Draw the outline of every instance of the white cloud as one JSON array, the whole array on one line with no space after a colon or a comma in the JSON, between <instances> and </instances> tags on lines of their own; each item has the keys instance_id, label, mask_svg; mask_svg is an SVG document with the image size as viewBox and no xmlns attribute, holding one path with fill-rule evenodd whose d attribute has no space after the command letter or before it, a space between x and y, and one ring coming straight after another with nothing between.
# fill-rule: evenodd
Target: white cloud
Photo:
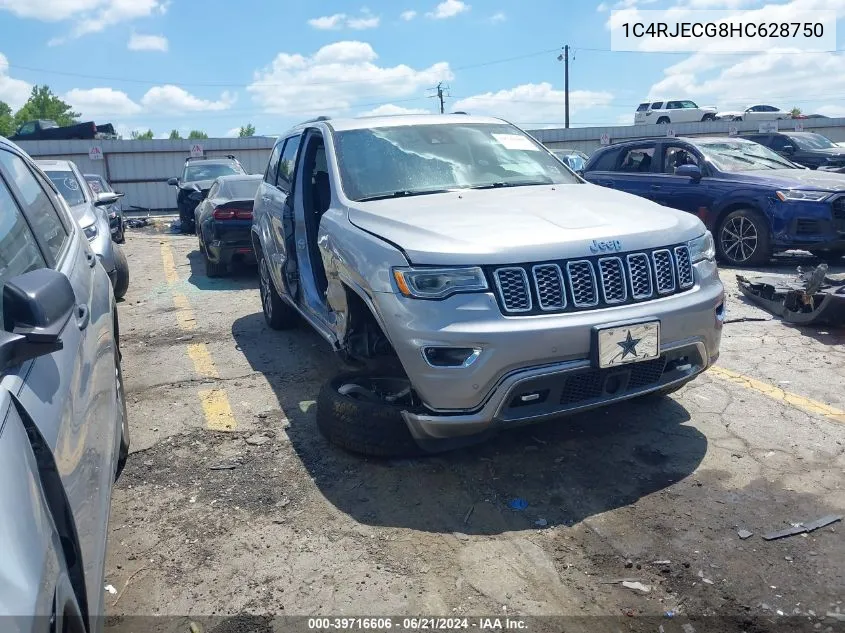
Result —
<instances>
[{"instance_id":1,"label":"white cloud","mask_svg":"<svg viewBox=\"0 0 845 633\"><path fill-rule=\"evenodd\" d=\"M84 119L95 119L101 117L107 117L130 116L141 112L142 108L136 103L124 92L107 87L88 89L72 89L63 95L62 99L73 106L74 110L79 111Z\"/></svg>"},{"instance_id":2,"label":"white cloud","mask_svg":"<svg viewBox=\"0 0 845 633\"><path fill-rule=\"evenodd\" d=\"M308 24L314 28L320 30L336 30L342 28L343 25L346 18L346 15L342 13L338 13L330 16L324 16L317 18L309 19Z\"/></svg>"},{"instance_id":3,"label":"white cloud","mask_svg":"<svg viewBox=\"0 0 845 633\"><path fill-rule=\"evenodd\" d=\"M490 22L494 24L501 23L507 20L507 17L505 13L500 10L492 15L489 19Z\"/></svg>"},{"instance_id":4,"label":"white cloud","mask_svg":"<svg viewBox=\"0 0 845 633\"><path fill-rule=\"evenodd\" d=\"M235 127L230 129L224 134L225 137L230 138L234 138L239 136L241 127Z\"/></svg>"},{"instance_id":5,"label":"white cloud","mask_svg":"<svg viewBox=\"0 0 845 633\"><path fill-rule=\"evenodd\" d=\"M407 108L391 104L385 104L359 114L359 116L385 116L409 114L431 114L430 110L418 108Z\"/></svg>"},{"instance_id":6,"label":"white cloud","mask_svg":"<svg viewBox=\"0 0 845 633\"><path fill-rule=\"evenodd\" d=\"M199 98L174 85L165 85L151 87L143 96L140 102L146 111L181 113L188 111L194 112L207 111L220 111L229 109L235 103L236 97L228 92L223 92L218 100L214 101Z\"/></svg>"},{"instance_id":7,"label":"white cloud","mask_svg":"<svg viewBox=\"0 0 845 633\"><path fill-rule=\"evenodd\" d=\"M32 85L25 81L13 78L8 76L8 59L0 52L0 101L6 102L12 110L16 110L22 106L30 96Z\"/></svg>"},{"instance_id":8,"label":"white cloud","mask_svg":"<svg viewBox=\"0 0 845 633\"><path fill-rule=\"evenodd\" d=\"M364 30L376 28L380 25L380 17L372 15L367 9L362 9L361 16L350 16L344 13L340 13L311 19L307 21L311 27L320 30L339 30L344 28L348 28L354 30Z\"/></svg>"},{"instance_id":9,"label":"white cloud","mask_svg":"<svg viewBox=\"0 0 845 633\"><path fill-rule=\"evenodd\" d=\"M72 20L74 25L67 35L51 39L47 45L54 46L91 33L101 32L108 27L119 23L166 13L169 4L168 0L0 0L0 10L7 10L18 16L52 22L68 20Z\"/></svg>"},{"instance_id":10,"label":"white cloud","mask_svg":"<svg viewBox=\"0 0 845 633\"><path fill-rule=\"evenodd\" d=\"M391 67L382 67L377 64L378 55L369 44L358 41L341 41L323 47L311 56L280 52L271 63L255 73L254 80L247 88L255 100L267 113L282 114L301 114L306 113L325 114L342 112L350 109L365 96L368 100L381 99L386 100L417 94L424 88L453 77L448 63L440 62L420 71L403 64Z\"/></svg>"},{"instance_id":11,"label":"white cloud","mask_svg":"<svg viewBox=\"0 0 845 633\"><path fill-rule=\"evenodd\" d=\"M405 21L410 21L414 19L418 15L417 11L411 10L407 10L400 13L400 18Z\"/></svg>"},{"instance_id":12,"label":"white cloud","mask_svg":"<svg viewBox=\"0 0 845 633\"><path fill-rule=\"evenodd\" d=\"M555 90L550 83L545 82L538 84L525 84L509 89L486 93L460 99L454 104L453 109L459 111L466 111L473 114L497 116L514 122L546 123L563 121L565 117L565 94L563 90ZM570 115L592 108L610 105L614 94L605 91L601 92L582 90L570 91Z\"/></svg>"},{"instance_id":13,"label":"white cloud","mask_svg":"<svg viewBox=\"0 0 845 633\"><path fill-rule=\"evenodd\" d=\"M168 41L166 37L158 35L146 35L133 32L127 44L128 50L141 51L154 51L167 52L168 48Z\"/></svg>"},{"instance_id":14,"label":"white cloud","mask_svg":"<svg viewBox=\"0 0 845 633\"><path fill-rule=\"evenodd\" d=\"M432 12L426 14L427 17L435 19L445 19L453 17L470 10L472 7L461 0L445 0L437 5Z\"/></svg>"}]
</instances>

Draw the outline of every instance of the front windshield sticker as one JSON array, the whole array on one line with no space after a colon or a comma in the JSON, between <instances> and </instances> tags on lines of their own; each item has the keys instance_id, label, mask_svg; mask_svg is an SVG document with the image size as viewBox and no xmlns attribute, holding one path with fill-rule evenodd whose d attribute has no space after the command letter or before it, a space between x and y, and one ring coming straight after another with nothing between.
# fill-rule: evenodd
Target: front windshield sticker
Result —
<instances>
[{"instance_id":1,"label":"front windshield sticker","mask_svg":"<svg viewBox=\"0 0 845 633\"><path fill-rule=\"evenodd\" d=\"M79 188L78 184L74 178L70 177L64 179L64 184L69 190L73 191L77 191Z\"/></svg>"},{"instance_id":2,"label":"front windshield sticker","mask_svg":"<svg viewBox=\"0 0 845 633\"><path fill-rule=\"evenodd\" d=\"M509 150L516 150L539 151L539 147L535 146L528 138L517 134L494 134L491 135L497 142Z\"/></svg>"}]
</instances>

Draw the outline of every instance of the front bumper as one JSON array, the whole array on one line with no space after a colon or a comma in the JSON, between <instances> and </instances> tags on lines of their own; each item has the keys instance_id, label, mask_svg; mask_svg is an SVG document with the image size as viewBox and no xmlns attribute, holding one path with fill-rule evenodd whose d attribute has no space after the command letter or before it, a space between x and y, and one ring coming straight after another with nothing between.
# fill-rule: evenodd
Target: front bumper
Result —
<instances>
[{"instance_id":1,"label":"front bumper","mask_svg":"<svg viewBox=\"0 0 845 633\"><path fill-rule=\"evenodd\" d=\"M770 207L772 215L773 240L775 247L823 249L837 250L845 247L845 210L835 203L830 201L816 202L798 202L794 201L782 202L773 199Z\"/></svg>"},{"instance_id":2,"label":"front bumper","mask_svg":"<svg viewBox=\"0 0 845 633\"><path fill-rule=\"evenodd\" d=\"M403 414L416 439L453 437L479 433L495 425L508 425L598 406L688 380L711 365L718 355L725 295L714 262L696 264L696 286L683 293L636 304L575 313L518 317L503 317L492 294L457 295L442 301L411 300L392 293L377 293L374 297L386 331L425 408ZM611 393L603 390L603 374L581 379L592 381L588 401L563 396L563 374L595 372L590 362L592 333L595 326L650 320L660 320L661 350L667 366L682 356L689 357L682 371L661 372L650 382L633 375L638 363L622 366L631 373L624 387ZM421 354L425 346L466 347L482 350L477 359L467 367L432 367ZM520 389L550 390L543 402L513 410L507 404Z\"/></svg>"}]
</instances>

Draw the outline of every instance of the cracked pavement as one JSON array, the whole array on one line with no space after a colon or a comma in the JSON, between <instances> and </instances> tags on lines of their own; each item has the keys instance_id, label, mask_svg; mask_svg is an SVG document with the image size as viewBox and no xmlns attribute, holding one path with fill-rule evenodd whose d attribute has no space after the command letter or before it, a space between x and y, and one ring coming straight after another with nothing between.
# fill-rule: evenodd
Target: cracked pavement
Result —
<instances>
[{"instance_id":1,"label":"cracked pavement","mask_svg":"<svg viewBox=\"0 0 845 633\"><path fill-rule=\"evenodd\" d=\"M120 308L124 370L132 436L132 456L113 494L107 579L119 592L108 598L109 614L257 614L452 615L456 614L569 615L731 615L755 622L760 631L781 612L829 627L845 596L845 522L777 541L763 541L762 534L827 515L845 513L845 417L819 413L812 403L845 412L845 332L788 327L775 319L725 324L719 366L755 381L746 383L709 372L669 398L640 400L505 433L478 447L423 459L383 461L363 459L330 446L315 429L314 404L320 385L339 368L328 346L306 326L282 333L268 330L261 315L255 271L245 268L222 280L205 278L194 237L132 230L126 244L132 275L130 290ZM769 317L740 298L732 271L722 270L728 296L728 319ZM227 433L207 428L209 389L236 423ZM788 255L777 260L782 273L815 260ZM193 315L180 325L173 295L185 296ZM166 283L162 249L172 250L176 276ZM197 348L213 360L213 371L198 372ZM637 580L649 588L647 594L621 586L619 579ZM529 507L516 513L507 504L514 498L526 499ZM754 535L740 540L741 528Z\"/></svg>"}]
</instances>

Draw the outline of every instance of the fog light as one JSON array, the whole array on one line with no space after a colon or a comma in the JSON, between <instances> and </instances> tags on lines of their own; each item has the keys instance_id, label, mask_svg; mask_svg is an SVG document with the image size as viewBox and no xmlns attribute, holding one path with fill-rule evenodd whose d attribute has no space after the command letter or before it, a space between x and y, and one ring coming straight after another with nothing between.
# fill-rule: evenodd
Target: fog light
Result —
<instances>
[{"instance_id":1,"label":"fog light","mask_svg":"<svg viewBox=\"0 0 845 633\"><path fill-rule=\"evenodd\" d=\"M718 327L722 327L725 317L725 306L724 302L718 305L715 310L716 326Z\"/></svg>"},{"instance_id":2,"label":"fog light","mask_svg":"<svg viewBox=\"0 0 845 633\"><path fill-rule=\"evenodd\" d=\"M423 348L423 355L428 364L434 367L467 367L474 363L480 355L482 349L473 348L431 347Z\"/></svg>"}]
</instances>

